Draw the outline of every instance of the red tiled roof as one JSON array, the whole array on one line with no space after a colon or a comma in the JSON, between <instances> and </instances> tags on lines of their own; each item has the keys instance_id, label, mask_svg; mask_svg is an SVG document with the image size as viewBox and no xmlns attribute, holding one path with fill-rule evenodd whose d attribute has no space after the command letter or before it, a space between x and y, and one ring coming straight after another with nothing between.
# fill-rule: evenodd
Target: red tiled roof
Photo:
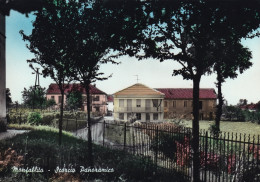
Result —
<instances>
[{"instance_id":1,"label":"red tiled roof","mask_svg":"<svg viewBox=\"0 0 260 182\"><path fill-rule=\"evenodd\" d=\"M114 99L112 95L108 95L107 98L107 102L113 102Z\"/></svg>"},{"instance_id":2,"label":"red tiled roof","mask_svg":"<svg viewBox=\"0 0 260 182\"><path fill-rule=\"evenodd\" d=\"M193 97L193 89L189 88L157 88L155 89L165 94L165 99L192 99ZM216 99L217 97L214 89L200 89L199 95L200 93L200 99Z\"/></svg>"},{"instance_id":3,"label":"red tiled roof","mask_svg":"<svg viewBox=\"0 0 260 182\"><path fill-rule=\"evenodd\" d=\"M257 109L257 105L255 104L249 104L247 105L241 105L240 108L243 109L248 109L253 110Z\"/></svg>"},{"instance_id":4,"label":"red tiled roof","mask_svg":"<svg viewBox=\"0 0 260 182\"><path fill-rule=\"evenodd\" d=\"M84 87L80 84L69 84L68 86L68 84L64 86L68 87L65 90L65 94L66 94L72 90L75 89L83 93L84 94L86 94ZM52 84L54 83L50 84L48 90L47 89L47 94L59 94L61 93L57 84ZM106 93L100 90L94 86L92 85L90 85L90 94L105 94L106 96Z\"/></svg>"}]
</instances>

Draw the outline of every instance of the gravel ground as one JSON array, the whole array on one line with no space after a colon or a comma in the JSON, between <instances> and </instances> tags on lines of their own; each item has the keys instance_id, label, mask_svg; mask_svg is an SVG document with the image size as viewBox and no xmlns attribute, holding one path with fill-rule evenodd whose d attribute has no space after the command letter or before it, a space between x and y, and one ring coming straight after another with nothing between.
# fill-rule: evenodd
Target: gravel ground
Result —
<instances>
[{"instance_id":1,"label":"gravel ground","mask_svg":"<svg viewBox=\"0 0 260 182\"><path fill-rule=\"evenodd\" d=\"M7 132L1 132L0 135L0 140L2 140L8 138L14 137L15 135L24 133L30 131L28 130L15 130L9 129L11 130L7 130Z\"/></svg>"}]
</instances>

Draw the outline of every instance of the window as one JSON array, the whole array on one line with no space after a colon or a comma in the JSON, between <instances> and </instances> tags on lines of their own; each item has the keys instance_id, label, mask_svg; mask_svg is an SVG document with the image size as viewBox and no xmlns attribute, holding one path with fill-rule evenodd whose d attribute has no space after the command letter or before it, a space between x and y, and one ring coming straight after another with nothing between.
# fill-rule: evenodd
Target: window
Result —
<instances>
[{"instance_id":1,"label":"window","mask_svg":"<svg viewBox=\"0 0 260 182\"><path fill-rule=\"evenodd\" d=\"M100 100L99 96L93 96L93 101L99 101Z\"/></svg>"},{"instance_id":2,"label":"window","mask_svg":"<svg viewBox=\"0 0 260 182\"><path fill-rule=\"evenodd\" d=\"M62 96L58 96L58 103L61 104L62 100Z\"/></svg>"},{"instance_id":3,"label":"window","mask_svg":"<svg viewBox=\"0 0 260 182\"><path fill-rule=\"evenodd\" d=\"M100 107L95 107L96 111L100 112L98 111L100 111Z\"/></svg>"},{"instance_id":4,"label":"window","mask_svg":"<svg viewBox=\"0 0 260 182\"><path fill-rule=\"evenodd\" d=\"M187 101L184 101L184 107L187 107Z\"/></svg>"},{"instance_id":5,"label":"window","mask_svg":"<svg viewBox=\"0 0 260 182\"><path fill-rule=\"evenodd\" d=\"M124 100L123 99L119 99L119 107L124 107Z\"/></svg>"},{"instance_id":6,"label":"window","mask_svg":"<svg viewBox=\"0 0 260 182\"><path fill-rule=\"evenodd\" d=\"M87 96L82 96L82 100L84 104L85 103L87 102Z\"/></svg>"},{"instance_id":7,"label":"window","mask_svg":"<svg viewBox=\"0 0 260 182\"><path fill-rule=\"evenodd\" d=\"M136 118L137 120L141 120L141 113L136 113Z\"/></svg>"},{"instance_id":8,"label":"window","mask_svg":"<svg viewBox=\"0 0 260 182\"><path fill-rule=\"evenodd\" d=\"M54 100L54 96L50 96L52 97L50 98Z\"/></svg>"},{"instance_id":9,"label":"window","mask_svg":"<svg viewBox=\"0 0 260 182\"><path fill-rule=\"evenodd\" d=\"M141 107L141 99L137 99L136 102L136 107Z\"/></svg>"},{"instance_id":10,"label":"window","mask_svg":"<svg viewBox=\"0 0 260 182\"><path fill-rule=\"evenodd\" d=\"M153 120L158 120L158 113L153 113Z\"/></svg>"},{"instance_id":11,"label":"window","mask_svg":"<svg viewBox=\"0 0 260 182\"><path fill-rule=\"evenodd\" d=\"M124 120L124 113L119 113L119 118L120 120Z\"/></svg>"},{"instance_id":12,"label":"window","mask_svg":"<svg viewBox=\"0 0 260 182\"><path fill-rule=\"evenodd\" d=\"M164 101L164 107L167 107L167 101Z\"/></svg>"},{"instance_id":13,"label":"window","mask_svg":"<svg viewBox=\"0 0 260 182\"><path fill-rule=\"evenodd\" d=\"M150 113L146 113L146 121L150 121Z\"/></svg>"},{"instance_id":14,"label":"window","mask_svg":"<svg viewBox=\"0 0 260 182\"><path fill-rule=\"evenodd\" d=\"M173 107L176 107L176 101L173 101L172 105L173 103Z\"/></svg>"},{"instance_id":15,"label":"window","mask_svg":"<svg viewBox=\"0 0 260 182\"><path fill-rule=\"evenodd\" d=\"M158 99L152 99L153 105L153 107L158 107Z\"/></svg>"},{"instance_id":16,"label":"window","mask_svg":"<svg viewBox=\"0 0 260 182\"><path fill-rule=\"evenodd\" d=\"M202 109L203 105L202 101L199 101L199 109Z\"/></svg>"}]
</instances>

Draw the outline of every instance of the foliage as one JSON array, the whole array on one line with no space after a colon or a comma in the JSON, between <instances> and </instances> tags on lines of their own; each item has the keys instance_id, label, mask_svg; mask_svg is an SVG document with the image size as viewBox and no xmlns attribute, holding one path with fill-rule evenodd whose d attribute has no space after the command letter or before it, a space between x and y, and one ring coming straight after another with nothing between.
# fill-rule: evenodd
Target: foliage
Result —
<instances>
[{"instance_id":1,"label":"foliage","mask_svg":"<svg viewBox=\"0 0 260 182\"><path fill-rule=\"evenodd\" d=\"M238 108L240 107L234 106L230 105L232 106L225 106L223 109L223 114L226 116L224 117L231 121L245 121L245 117L243 113L242 109Z\"/></svg>"},{"instance_id":2,"label":"foliage","mask_svg":"<svg viewBox=\"0 0 260 182\"><path fill-rule=\"evenodd\" d=\"M163 172L164 176L160 171L160 167L157 168L158 172L153 174L156 167L150 159L131 155L122 151L110 149L95 145L93 145L93 149L95 160L95 166L103 168L114 168L114 173L92 173L92 175L87 175L87 173L80 173L80 166L89 167L89 159L85 151L87 150L87 141L81 140L66 134L62 136L64 141L60 147L58 144L56 138L58 138L58 131L37 130L24 134L22 134L11 139L7 139L6 141L1 141L0 150L3 151L7 149L9 145L13 144L13 150L17 151L18 155L22 155L26 153L26 163L23 163L24 166L37 166L43 168L45 172L49 170L51 171L42 173L46 180L62 178L62 176L58 176L54 173L54 169L58 166L63 167L64 163L67 168L71 164L77 171L70 176L64 174L63 179L67 180L74 178L84 181L98 180L105 181L119 181L123 179L129 181L150 181L155 178L164 181L169 181L169 179L174 179L177 181L185 181L183 178L168 174ZM20 181L24 177L27 179L33 178L32 173L27 174L23 173L18 175L15 179ZM4 174L7 179L10 173L4 173ZM42 176L37 177L42 179ZM37 181L36 177L35 181Z\"/></svg>"},{"instance_id":3,"label":"foliage","mask_svg":"<svg viewBox=\"0 0 260 182\"><path fill-rule=\"evenodd\" d=\"M30 86L29 89L24 88L24 91L23 89L22 94L23 104L28 107L36 109L40 109L44 108L46 100L46 89L39 86L35 88L34 86Z\"/></svg>"},{"instance_id":4,"label":"foliage","mask_svg":"<svg viewBox=\"0 0 260 182\"><path fill-rule=\"evenodd\" d=\"M5 123L1 121L0 122L0 132L4 132L7 131L7 127Z\"/></svg>"},{"instance_id":5,"label":"foliage","mask_svg":"<svg viewBox=\"0 0 260 182\"><path fill-rule=\"evenodd\" d=\"M48 99L46 102L46 108L52 107L56 105L56 103L54 99Z\"/></svg>"},{"instance_id":6,"label":"foliage","mask_svg":"<svg viewBox=\"0 0 260 182\"><path fill-rule=\"evenodd\" d=\"M198 166L194 166L199 164L199 94L200 82L202 75L211 74L213 66L216 62L215 55L217 54L216 43L219 40L224 40L227 42L238 42L242 37L246 37L259 27L260 18L259 13L259 8L246 6L246 4L236 6L232 3L222 3L220 2L214 3L204 0L196 2L183 1L176 3L171 3L167 1L163 3L155 1L150 6L149 20L148 20L150 27L145 31L144 35L145 39L143 49L145 55L139 55L139 59L150 57L158 59L161 61L167 60L174 60L180 64L181 66L173 70L173 76L181 75L184 79L193 81L193 133L193 144L194 158L193 156L194 173L193 180L199 181L199 175ZM233 21L236 19L240 19L242 21ZM244 18L246 13L248 18ZM220 48L223 52L224 47Z\"/></svg>"},{"instance_id":7,"label":"foliage","mask_svg":"<svg viewBox=\"0 0 260 182\"><path fill-rule=\"evenodd\" d=\"M6 107L9 108L11 106L12 102L12 100L10 90L9 88L6 88Z\"/></svg>"},{"instance_id":8,"label":"foliage","mask_svg":"<svg viewBox=\"0 0 260 182\"><path fill-rule=\"evenodd\" d=\"M2 153L0 151L0 174L6 172L10 171L13 166L17 167L21 166L21 163L23 159L23 156L19 155L18 155L16 151L11 149L12 148L9 148Z\"/></svg>"},{"instance_id":9,"label":"foliage","mask_svg":"<svg viewBox=\"0 0 260 182\"><path fill-rule=\"evenodd\" d=\"M255 111L251 112L247 110L244 110L243 112L245 119L245 121L249 121L258 123L259 125L260 123L260 111L253 112Z\"/></svg>"},{"instance_id":10,"label":"foliage","mask_svg":"<svg viewBox=\"0 0 260 182\"><path fill-rule=\"evenodd\" d=\"M66 106L71 110L77 110L79 107L80 109L83 103L82 93L80 91L76 90L73 90L68 93L66 102L67 102Z\"/></svg>"},{"instance_id":11,"label":"foliage","mask_svg":"<svg viewBox=\"0 0 260 182\"><path fill-rule=\"evenodd\" d=\"M31 112L28 116L28 123L33 124L31 125L36 125L40 124L40 123L42 119L42 117L39 112Z\"/></svg>"}]
</instances>

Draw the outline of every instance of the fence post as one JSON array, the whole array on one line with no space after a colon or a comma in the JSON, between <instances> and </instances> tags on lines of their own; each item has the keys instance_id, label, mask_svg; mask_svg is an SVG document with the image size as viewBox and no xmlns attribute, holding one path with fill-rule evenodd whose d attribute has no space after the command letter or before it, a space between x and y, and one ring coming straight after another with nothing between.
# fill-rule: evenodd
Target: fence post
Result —
<instances>
[{"instance_id":1,"label":"fence post","mask_svg":"<svg viewBox=\"0 0 260 182\"><path fill-rule=\"evenodd\" d=\"M126 122L124 125L124 149L125 151L126 143Z\"/></svg>"},{"instance_id":2,"label":"fence post","mask_svg":"<svg viewBox=\"0 0 260 182\"><path fill-rule=\"evenodd\" d=\"M106 124L104 119L103 126L103 145L104 147L104 143L105 133L105 124Z\"/></svg>"},{"instance_id":3,"label":"fence post","mask_svg":"<svg viewBox=\"0 0 260 182\"><path fill-rule=\"evenodd\" d=\"M205 173L204 180L207 181L207 159L208 145L208 131L206 131L205 142L205 155L204 153L205 161Z\"/></svg>"},{"instance_id":4,"label":"fence post","mask_svg":"<svg viewBox=\"0 0 260 182\"><path fill-rule=\"evenodd\" d=\"M21 116L21 112L20 111L20 116L19 125L21 125L22 120Z\"/></svg>"},{"instance_id":5,"label":"fence post","mask_svg":"<svg viewBox=\"0 0 260 182\"><path fill-rule=\"evenodd\" d=\"M156 127L156 149L155 153L156 151L155 156L155 161L156 165L157 167L158 154L158 147L159 139L158 128L158 124ZM156 171L157 169L157 168L156 166Z\"/></svg>"},{"instance_id":6,"label":"fence post","mask_svg":"<svg viewBox=\"0 0 260 182\"><path fill-rule=\"evenodd\" d=\"M67 117L67 121L65 130L67 130L68 123L68 119Z\"/></svg>"},{"instance_id":7,"label":"fence post","mask_svg":"<svg viewBox=\"0 0 260 182\"><path fill-rule=\"evenodd\" d=\"M76 118L76 137L77 135L77 116Z\"/></svg>"}]
</instances>

